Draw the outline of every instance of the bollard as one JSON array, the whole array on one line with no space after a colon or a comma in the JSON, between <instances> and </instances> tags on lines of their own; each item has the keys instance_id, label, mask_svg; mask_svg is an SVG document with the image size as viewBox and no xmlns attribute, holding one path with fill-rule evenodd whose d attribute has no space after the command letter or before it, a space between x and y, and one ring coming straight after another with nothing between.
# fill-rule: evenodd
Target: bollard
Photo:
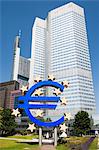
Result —
<instances>
[{"instance_id":1,"label":"bollard","mask_svg":"<svg viewBox=\"0 0 99 150\"><path fill-rule=\"evenodd\" d=\"M54 146L57 146L57 127L55 127L54 132Z\"/></svg>"},{"instance_id":2,"label":"bollard","mask_svg":"<svg viewBox=\"0 0 99 150\"><path fill-rule=\"evenodd\" d=\"M42 128L40 126L39 131L39 146L43 145L42 144Z\"/></svg>"}]
</instances>

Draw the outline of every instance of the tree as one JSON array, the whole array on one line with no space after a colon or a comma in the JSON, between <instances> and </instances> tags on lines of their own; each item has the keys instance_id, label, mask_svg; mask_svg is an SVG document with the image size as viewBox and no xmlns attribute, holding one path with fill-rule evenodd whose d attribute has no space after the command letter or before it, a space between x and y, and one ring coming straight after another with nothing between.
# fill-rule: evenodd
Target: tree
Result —
<instances>
[{"instance_id":1,"label":"tree","mask_svg":"<svg viewBox=\"0 0 99 150\"><path fill-rule=\"evenodd\" d=\"M47 122L51 122L52 121L51 118L46 118L45 122L46 121Z\"/></svg>"},{"instance_id":2,"label":"tree","mask_svg":"<svg viewBox=\"0 0 99 150\"><path fill-rule=\"evenodd\" d=\"M87 112L83 111L79 111L75 116L75 120L73 124L74 129L77 135L81 135L81 137L83 133L84 135L88 133L90 130L90 121L89 114Z\"/></svg>"},{"instance_id":3,"label":"tree","mask_svg":"<svg viewBox=\"0 0 99 150\"><path fill-rule=\"evenodd\" d=\"M2 114L3 108L0 107L0 128L1 130L2 122Z\"/></svg>"},{"instance_id":4,"label":"tree","mask_svg":"<svg viewBox=\"0 0 99 150\"><path fill-rule=\"evenodd\" d=\"M17 126L15 120L15 116L11 115L11 110L9 109L2 109L0 112L0 130L2 135L11 135L15 133L15 129Z\"/></svg>"}]
</instances>

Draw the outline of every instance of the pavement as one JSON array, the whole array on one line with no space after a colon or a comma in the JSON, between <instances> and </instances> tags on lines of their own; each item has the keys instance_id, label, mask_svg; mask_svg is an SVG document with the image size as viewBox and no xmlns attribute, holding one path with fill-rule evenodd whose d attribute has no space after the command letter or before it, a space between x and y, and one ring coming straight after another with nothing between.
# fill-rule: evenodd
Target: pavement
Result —
<instances>
[{"instance_id":1,"label":"pavement","mask_svg":"<svg viewBox=\"0 0 99 150\"><path fill-rule=\"evenodd\" d=\"M86 142L81 145L81 149L84 150L88 150L89 145L92 143L95 138L96 137L90 137L90 139Z\"/></svg>"},{"instance_id":2,"label":"pavement","mask_svg":"<svg viewBox=\"0 0 99 150\"><path fill-rule=\"evenodd\" d=\"M97 150L99 150L99 136L98 134L98 139Z\"/></svg>"},{"instance_id":3,"label":"pavement","mask_svg":"<svg viewBox=\"0 0 99 150\"><path fill-rule=\"evenodd\" d=\"M14 140L19 142L23 142L24 144L24 142L31 143L39 143L39 139L30 139L32 140L26 139L22 139L14 138L0 137L0 139L9 140ZM45 144L46 144L46 143L50 145L51 144L53 144L54 140L53 142L53 138L52 140L50 139L51 140L43 139L42 138L42 143Z\"/></svg>"},{"instance_id":4,"label":"pavement","mask_svg":"<svg viewBox=\"0 0 99 150\"><path fill-rule=\"evenodd\" d=\"M54 146L52 145L41 145L43 146L39 149L42 150L56 150Z\"/></svg>"},{"instance_id":5,"label":"pavement","mask_svg":"<svg viewBox=\"0 0 99 150\"><path fill-rule=\"evenodd\" d=\"M32 142L33 140L22 139L14 138L10 138L0 137L0 139L8 140L12 140L20 142Z\"/></svg>"}]
</instances>

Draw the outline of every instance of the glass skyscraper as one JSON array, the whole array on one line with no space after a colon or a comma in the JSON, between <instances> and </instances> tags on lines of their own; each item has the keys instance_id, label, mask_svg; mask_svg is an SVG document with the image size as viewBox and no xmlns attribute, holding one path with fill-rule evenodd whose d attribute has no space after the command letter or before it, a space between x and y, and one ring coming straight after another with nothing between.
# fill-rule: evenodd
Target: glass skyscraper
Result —
<instances>
[{"instance_id":1,"label":"glass skyscraper","mask_svg":"<svg viewBox=\"0 0 99 150\"><path fill-rule=\"evenodd\" d=\"M30 60L22 56L20 56L20 35L19 35L17 36L16 36L14 44L14 48L13 61L13 66L12 71L11 80L15 80L19 82L20 83L20 87L28 85L29 76L30 68Z\"/></svg>"},{"instance_id":2,"label":"glass skyscraper","mask_svg":"<svg viewBox=\"0 0 99 150\"><path fill-rule=\"evenodd\" d=\"M61 97L65 97L67 100L67 104L66 106L62 106L58 105L57 109L53 111L48 111L48 115L51 116L58 116L65 112L69 112L73 114L77 113L79 110L83 110L88 112L90 115L94 113L96 108L93 85L91 66L90 61L90 57L88 43L86 27L85 17L83 8L71 2L67 4L53 10L48 13L48 17L44 20L39 18L36 18L33 26L32 35L32 49L31 53L30 70L30 77L29 82L30 86L32 86L34 78L39 75L42 79L47 79L48 74L53 74L55 78L56 76L57 81L61 83L61 82L66 80L69 81L70 85L67 89L64 90L63 94L61 94ZM51 91L48 92L51 94Z\"/></svg>"}]
</instances>

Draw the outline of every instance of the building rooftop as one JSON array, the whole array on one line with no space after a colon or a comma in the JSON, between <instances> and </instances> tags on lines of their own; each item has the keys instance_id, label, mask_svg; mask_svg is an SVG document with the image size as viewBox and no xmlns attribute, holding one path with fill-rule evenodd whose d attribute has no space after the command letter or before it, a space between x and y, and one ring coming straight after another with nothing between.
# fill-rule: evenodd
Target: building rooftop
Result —
<instances>
[{"instance_id":1,"label":"building rooftop","mask_svg":"<svg viewBox=\"0 0 99 150\"><path fill-rule=\"evenodd\" d=\"M0 83L0 87L10 85L15 83L19 84L17 81L13 80L9 81Z\"/></svg>"}]
</instances>

